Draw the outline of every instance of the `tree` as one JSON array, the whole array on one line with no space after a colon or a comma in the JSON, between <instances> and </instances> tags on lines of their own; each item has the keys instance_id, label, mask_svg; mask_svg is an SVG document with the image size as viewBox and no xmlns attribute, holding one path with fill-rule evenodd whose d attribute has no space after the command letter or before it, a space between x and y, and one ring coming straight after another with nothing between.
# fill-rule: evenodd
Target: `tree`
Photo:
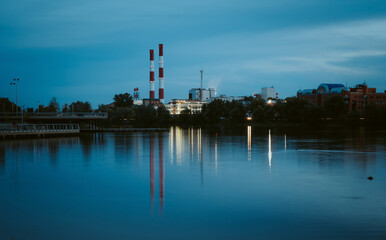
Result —
<instances>
[{"instance_id":1,"label":"tree","mask_svg":"<svg viewBox=\"0 0 386 240\"><path fill-rule=\"evenodd\" d=\"M340 95L336 95L327 99L327 100L324 105L324 108L326 112L327 116L335 119L339 119L345 116L348 111L348 107L345 103L344 98Z\"/></svg>"},{"instance_id":2,"label":"tree","mask_svg":"<svg viewBox=\"0 0 386 240\"><path fill-rule=\"evenodd\" d=\"M48 106L48 112L57 112L59 109L59 104L56 99L56 97L53 97L50 102Z\"/></svg>"},{"instance_id":3,"label":"tree","mask_svg":"<svg viewBox=\"0 0 386 240\"><path fill-rule=\"evenodd\" d=\"M215 100L211 102L208 104L204 104L202 108L202 113L207 122L212 123L218 123L222 118L226 118L228 114L226 103L220 99L215 99Z\"/></svg>"},{"instance_id":4,"label":"tree","mask_svg":"<svg viewBox=\"0 0 386 240\"><path fill-rule=\"evenodd\" d=\"M113 107L109 107L109 105L101 104L100 104L98 107L98 111L105 112L106 112Z\"/></svg>"},{"instance_id":5,"label":"tree","mask_svg":"<svg viewBox=\"0 0 386 240\"><path fill-rule=\"evenodd\" d=\"M285 107L283 110L283 114L286 119L290 122L298 123L303 122L305 121L306 117L306 109L311 103L307 100L294 97L286 98L286 102Z\"/></svg>"},{"instance_id":6,"label":"tree","mask_svg":"<svg viewBox=\"0 0 386 240\"><path fill-rule=\"evenodd\" d=\"M157 122L162 125L167 124L170 122L170 115L168 110L164 107L158 107L157 112Z\"/></svg>"},{"instance_id":7,"label":"tree","mask_svg":"<svg viewBox=\"0 0 386 240\"><path fill-rule=\"evenodd\" d=\"M133 104L133 98L130 94L126 93L122 94L117 94L114 96L115 106L116 108L121 107L131 107Z\"/></svg>"},{"instance_id":8,"label":"tree","mask_svg":"<svg viewBox=\"0 0 386 240\"><path fill-rule=\"evenodd\" d=\"M191 110L186 108L187 109L182 110L179 115L178 115L176 119L177 123L182 124L191 124Z\"/></svg>"},{"instance_id":9,"label":"tree","mask_svg":"<svg viewBox=\"0 0 386 240\"><path fill-rule=\"evenodd\" d=\"M239 101L231 101L229 105L230 109L230 113L229 113L232 123L242 123L245 121L246 115L246 110L244 107L243 103Z\"/></svg>"},{"instance_id":10,"label":"tree","mask_svg":"<svg viewBox=\"0 0 386 240\"><path fill-rule=\"evenodd\" d=\"M8 98L0 98L0 112L12 112L14 107L14 104L11 102L10 102Z\"/></svg>"},{"instance_id":11,"label":"tree","mask_svg":"<svg viewBox=\"0 0 386 240\"><path fill-rule=\"evenodd\" d=\"M118 109L117 109L109 111L109 120L112 125L121 127L123 126L128 127L133 120L134 120L136 115L135 111L131 108L120 108Z\"/></svg>"},{"instance_id":12,"label":"tree","mask_svg":"<svg viewBox=\"0 0 386 240\"><path fill-rule=\"evenodd\" d=\"M265 111L267 107L267 106L266 102L262 99L257 99L253 97L249 97L250 102L247 104L246 108L246 112L253 116L252 117L252 118L254 122L264 122L265 120Z\"/></svg>"},{"instance_id":13,"label":"tree","mask_svg":"<svg viewBox=\"0 0 386 240\"><path fill-rule=\"evenodd\" d=\"M67 109L67 111L82 112L92 112L92 110L90 102L86 101L87 102L78 101L77 102L73 102Z\"/></svg>"},{"instance_id":14,"label":"tree","mask_svg":"<svg viewBox=\"0 0 386 240\"><path fill-rule=\"evenodd\" d=\"M156 111L152 105L144 106L143 105L135 107L135 123L137 126L150 127L155 124L156 120Z\"/></svg>"},{"instance_id":15,"label":"tree","mask_svg":"<svg viewBox=\"0 0 386 240\"><path fill-rule=\"evenodd\" d=\"M252 113L252 118L254 122L264 122L265 120L264 107L260 105L253 108Z\"/></svg>"}]
</instances>

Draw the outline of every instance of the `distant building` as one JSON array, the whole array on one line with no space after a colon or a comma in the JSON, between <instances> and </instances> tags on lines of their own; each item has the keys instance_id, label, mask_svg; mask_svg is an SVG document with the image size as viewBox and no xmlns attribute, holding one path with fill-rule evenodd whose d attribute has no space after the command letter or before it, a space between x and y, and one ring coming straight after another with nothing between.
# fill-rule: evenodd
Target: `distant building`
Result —
<instances>
[{"instance_id":1,"label":"distant building","mask_svg":"<svg viewBox=\"0 0 386 240\"><path fill-rule=\"evenodd\" d=\"M305 99L318 105L323 107L327 99L335 95L342 95L350 111L355 110L362 113L367 104L372 102L378 105L386 105L386 93L377 93L375 88L368 88L367 82L362 84L357 84L354 88L350 88L346 87L342 84L335 84L323 83L319 85L317 89L311 89L299 90L297 93L297 97L300 98Z\"/></svg>"},{"instance_id":2,"label":"distant building","mask_svg":"<svg viewBox=\"0 0 386 240\"><path fill-rule=\"evenodd\" d=\"M134 99L133 102L134 105L143 105L143 100L139 99Z\"/></svg>"},{"instance_id":3,"label":"distant building","mask_svg":"<svg viewBox=\"0 0 386 240\"><path fill-rule=\"evenodd\" d=\"M258 93L255 93L254 96L256 99L262 99L262 95Z\"/></svg>"},{"instance_id":4,"label":"distant building","mask_svg":"<svg viewBox=\"0 0 386 240\"><path fill-rule=\"evenodd\" d=\"M275 91L274 87L265 87L263 88L262 89L262 94L261 92L262 100L263 98L266 102L269 99L275 99L276 95L275 97Z\"/></svg>"},{"instance_id":5,"label":"distant building","mask_svg":"<svg viewBox=\"0 0 386 240\"><path fill-rule=\"evenodd\" d=\"M164 106L163 105L160 101L160 99L143 99L142 101L144 106L152 105L156 107L160 106Z\"/></svg>"},{"instance_id":6,"label":"distant building","mask_svg":"<svg viewBox=\"0 0 386 240\"><path fill-rule=\"evenodd\" d=\"M211 99L216 97L216 92L214 88L206 88L208 89L202 88L192 88L189 92L189 100L202 101L208 102Z\"/></svg>"},{"instance_id":7,"label":"distant building","mask_svg":"<svg viewBox=\"0 0 386 240\"><path fill-rule=\"evenodd\" d=\"M242 101L247 97L245 96L226 96L225 94L221 94L220 96L212 98L211 101L218 99L225 101L231 101L235 100L236 101Z\"/></svg>"},{"instance_id":8,"label":"distant building","mask_svg":"<svg viewBox=\"0 0 386 240\"><path fill-rule=\"evenodd\" d=\"M196 113L200 113L202 110L202 106L207 102L202 102L193 100L177 99L172 99L170 103L169 101L169 104L165 105L165 107L169 112L172 115L178 115L184 110L190 110L190 113L194 114Z\"/></svg>"}]
</instances>

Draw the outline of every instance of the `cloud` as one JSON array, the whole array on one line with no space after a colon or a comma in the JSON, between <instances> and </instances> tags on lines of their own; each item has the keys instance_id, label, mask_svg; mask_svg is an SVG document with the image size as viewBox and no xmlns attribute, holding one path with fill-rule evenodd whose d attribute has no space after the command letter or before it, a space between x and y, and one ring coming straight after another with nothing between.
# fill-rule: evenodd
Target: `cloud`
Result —
<instances>
[{"instance_id":1,"label":"cloud","mask_svg":"<svg viewBox=\"0 0 386 240\"><path fill-rule=\"evenodd\" d=\"M200 86L199 66L204 65L205 85L218 88L218 92L224 92L230 95L241 95L259 91L261 87L274 85L283 96L290 96L302 85L313 87L321 81L352 82L365 78L380 89L385 88L385 55L386 51L384 27L386 23L385 11L386 5L371 1L288 1L284 0L272 1L203 1L179 1L175 0L138 2L115 0L107 2L102 0L84 1L16 0L8 3L0 2L0 75L4 80L17 75L24 75L23 87L33 89L37 84L49 100L54 92L65 95L74 92L71 96L63 99L78 98L83 89L89 99L95 100L94 106L111 97L113 92L119 90L131 91L133 87L140 87L142 96L147 96L148 80L148 48L156 48L160 42L165 43L165 75L166 98L186 97L189 88ZM31 93L24 93L25 99L40 98ZM4 87L0 94L8 95Z\"/></svg>"}]
</instances>

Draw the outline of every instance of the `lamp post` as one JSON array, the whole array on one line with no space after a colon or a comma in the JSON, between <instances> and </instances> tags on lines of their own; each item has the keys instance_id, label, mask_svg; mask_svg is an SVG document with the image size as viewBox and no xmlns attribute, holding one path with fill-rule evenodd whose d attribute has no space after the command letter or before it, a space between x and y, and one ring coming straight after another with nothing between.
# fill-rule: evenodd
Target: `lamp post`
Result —
<instances>
[{"instance_id":1,"label":"lamp post","mask_svg":"<svg viewBox=\"0 0 386 240\"><path fill-rule=\"evenodd\" d=\"M13 96L12 92L13 93L12 89L11 88L11 107L12 105L11 109L12 107L11 112L13 112L14 107ZM10 82L11 87L14 85L16 84L14 82Z\"/></svg>"},{"instance_id":2,"label":"lamp post","mask_svg":"<svg viewBox=\"0 0 386 240\"><path fill-rule=\"evenodd\" d=\"M25 105L23 105L21 111L22 117L21 115L22 119L22 124L24 124L24 118L23 117L24 113L24 109Z\"/></svg>"},{"instance_id":3,"label":"lamp post","mask_svg":"<svg viewBox=\"0 0 386 240\"><path fill-rule=\"evenodd\" d=\"M13 79L14 83L15 87L16 85L16 111L18 117L18 107L17 92L17 83L19 82L19 78L15 78Z\"/></svg>"}]
</instances>

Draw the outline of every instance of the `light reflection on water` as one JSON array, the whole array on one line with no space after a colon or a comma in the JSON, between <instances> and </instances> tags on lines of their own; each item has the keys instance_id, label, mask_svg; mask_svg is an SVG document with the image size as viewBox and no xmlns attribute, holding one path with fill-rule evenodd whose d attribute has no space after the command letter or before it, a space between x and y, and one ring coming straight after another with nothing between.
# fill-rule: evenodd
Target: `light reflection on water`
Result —
<instances>
[{"instance_id":1,"label":"light reflection on water","mask_svg":"<svg viewBox=\"0 0 386 240\"><path fill-rule=\"evenodd\" d=\"M210 131L198 128L171 127L169 132L153 133L112 133L83 135L79 137L0 141L0 239L90 239L198 239L254 239L258 236L264 239L383 239L386 235L386 192L386 161L384 134L364 131L340 132L306 132L260 129L249 126L244 129L229 131L219 129ZM371 175L375 178L372 182L366 179Z\"/></svg>"}]
</instances>

